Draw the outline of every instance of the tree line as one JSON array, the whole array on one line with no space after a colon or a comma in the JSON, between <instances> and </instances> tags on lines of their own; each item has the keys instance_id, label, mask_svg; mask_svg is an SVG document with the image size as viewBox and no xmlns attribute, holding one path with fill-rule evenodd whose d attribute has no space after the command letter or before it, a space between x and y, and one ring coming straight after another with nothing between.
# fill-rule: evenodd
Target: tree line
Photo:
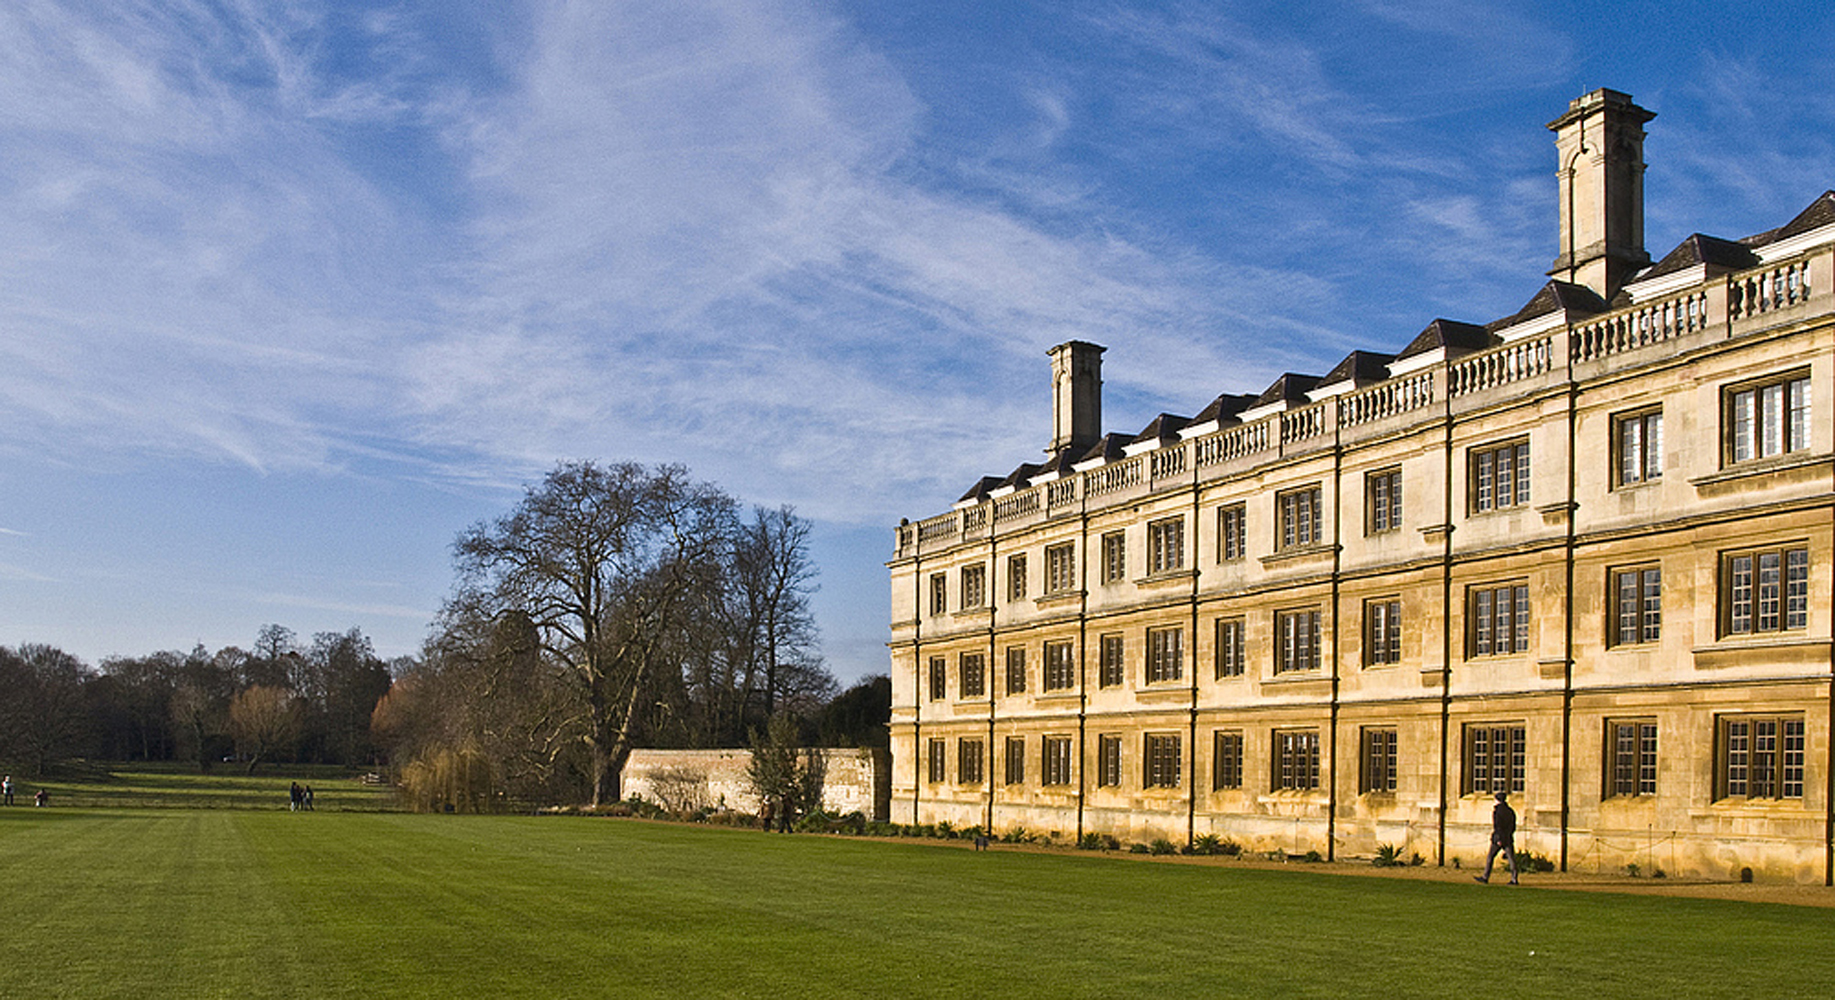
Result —
<instances>
[{"instance_id":1,"label":"tree line","mask_svg":"<svg viewBox=\"0 0 1835 1000\"><path fill-rule=\"evenodd\" d=\"M608 802L620 798L622 769L633 747L706 748L762 745L775 718L779 745L790 731L804 745L886 745L890 681L878 676L842 692L823 662L809 601L817 574L809 553L809 526L788 508L750 508L677 466L574 462L555 467L510 512L462 531L454 544L456 583L419 655L383 661L360 631L316 634L305 643L280 624L261 628L253 648L109 658L93 669L52 646L0 647L0 758L41 772L70 757L191 761L203 769L230 760L250 770L267 761L290 761L390 767L422 802L476 808L539 802Z\"/></svg>"}]
</instances>

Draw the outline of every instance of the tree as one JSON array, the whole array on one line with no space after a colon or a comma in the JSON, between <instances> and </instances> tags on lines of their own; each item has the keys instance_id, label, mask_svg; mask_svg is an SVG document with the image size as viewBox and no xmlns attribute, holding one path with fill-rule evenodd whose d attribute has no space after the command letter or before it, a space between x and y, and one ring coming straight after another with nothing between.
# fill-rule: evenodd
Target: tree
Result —
<instances>
[{"instance_id":1,"label":"tree","mask_svg":"<svg viewBox=\"0 0 1835 1000\"><path fill-rule=\"evenodd\" d=\"M239 753L247 759L247 772L253 774L260 762L290 747L299 735L300 715L297 698L286 688L266 685L254 685L236 694L230 702L228 712L229 727Z\"/></svg>"},{"instance_id":2,"label":"tree","mask_svg":"<svg viewBox=\"0 0 1835 1000\"><path fill-rule=\"evenodd\" d=\"M27 643L10 650L0 646L0 714L0 740L6 740L0 750L29 764L37 775L47 775L55 764L80 753L90 733L90 715L84 685L93 677L88 668L75 657L53 646Z\"/></svg>"},{"instance_id":3,"label":"tree","mask_svg":"<svg viewBox=\"0 0 1835 1000\"><path fill-rule=\"evenodd\" d=\"M369 761L373 748L370 740L371 718L378 701L390 687L391 680L384 663L376 657L370 640L356 627L344 633L317 633L304 659L309 664L311 709L325 755L346 765Z\"/></svg>"},{"instance_id":4,"label":"tree","mask_svg":"<svg viewBox=\"0 0 1835 1000\"><path fill-rule=\"evenodd\" d=\"M748 782L782 832L788 832L797 816L820 807L823 776L822 760L820 754L804 749L800 723L787 712L771 717L764 734L755 729L751 733L752 754L747 767Z\"/></svg>"},{"instance_id":5,"label":"tree","mask_svg":"<svg viewBox=\"0 0 1835 1000\"><path fill-rule=\"evenodd\" d=\"M706 596L717 593L735 518L733 501L715 487L691 480L680 466L645 467L629 462L605 467L580 461L557 466L508 515L466 530L454 545L461 583L457 601L496 615L512 611L527 616L543 654L558 663L576 687L584 715L581 738L589 752L593 804L618 799L620 774L631 749L650 727L657 677L678 664L672 660Z\"/></svg>"},{"instance_id":6,"label":"tree","mask_svg":"<svg viewBox=\"0 0 1835 1000\"><path fill-rule=\"evenodd\" d=\"M889 725L891 713L891 679L883 674L867 677L829 701L815 717L820 741L824 746L889 747Z\"/></svg>"}]
</instances>

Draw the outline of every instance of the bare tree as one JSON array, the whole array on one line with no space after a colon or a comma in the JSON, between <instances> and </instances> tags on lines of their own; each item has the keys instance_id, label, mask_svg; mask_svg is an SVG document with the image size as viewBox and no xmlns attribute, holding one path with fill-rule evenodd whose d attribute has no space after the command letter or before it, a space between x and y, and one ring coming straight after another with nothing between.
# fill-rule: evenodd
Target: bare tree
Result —
<instances>
[{"instance_id":1,"label":"bare tree","mask_svg":"<svg viewBox=\"0 0 1835 1000\"><path fill-rule=\"evenodd\" d=\"M239 752L247 757L247 772L252 774L261 761L289 747L298 736L300 724L300 714L296 696L283 687L257 685L245 689L234 696L230 702L228 712L229 727Z\"/></svg>"},{"instance_id":2,"label":"bare tree","mask_svg":"<svg viewBox=\"0 0 1835 1000\"><path fill-rule=\"evenodd\" d=\"M88 738L91 717L83 688L93 675L79 659L53 646L27 643L10 650L0 646L0 740L6 741L0 750L30 763L38 775L48 774L54 764L78 754Z\"/></svg>"},{"instance_id":3,"label":"bare tree","mask_svg":"<svg viewBox=\"0 0 1835 1000\"><path fill-rule=\"evenodd\" d=\"M499 613L520 612L533 624L541 650L561 665L577 687L583 706L582 738L589 751L593 804L618 799L620 773L630 750L649 725L657 676L675 666L669 655L706 596L717 589L734 523L734 502L716 487L691 480L683 468L581 462L558 465L507 516L470 528L454 543L462 590L457 600Z\"/></svg>"}]
</instances>

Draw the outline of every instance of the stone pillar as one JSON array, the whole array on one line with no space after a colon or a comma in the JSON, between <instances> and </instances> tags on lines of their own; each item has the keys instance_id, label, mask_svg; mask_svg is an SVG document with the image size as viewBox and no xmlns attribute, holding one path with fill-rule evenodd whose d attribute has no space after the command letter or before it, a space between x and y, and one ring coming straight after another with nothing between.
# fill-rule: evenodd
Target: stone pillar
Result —
<instances>
[{"instance_id":1,"label":"stone pillar","mask_svg":"<svg viewBox=\"0 0 1835 1000\"><path fill-rule=\"evenodd\" d=\"M1046 452L1054 454L1067 447L1086 449L1095 445L1101 439L1101 356L1107 348L1091 343L1073 340L1051 349L1053 390L1053 436Z\"/></svg>"}]
</instances>

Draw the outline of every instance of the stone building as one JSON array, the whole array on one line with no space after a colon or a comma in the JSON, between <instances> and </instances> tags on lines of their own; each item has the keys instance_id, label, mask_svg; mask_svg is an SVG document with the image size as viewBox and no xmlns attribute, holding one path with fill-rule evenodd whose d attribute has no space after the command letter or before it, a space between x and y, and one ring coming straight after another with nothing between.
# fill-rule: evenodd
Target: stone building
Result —
<instances>
[{"instance_id":1,"label":"stone building","mask_svg":"<svg viewBox=\"0 0 1835 1000\"><path fill-rule=\"evenodd\" d=\"M1101 346L1073 341L1051 351L1053 426L1045 461L979 481L949 512L896 528L892 580L893 819L1183 842L1211 833L1255 849L1367 857L1386 844L1442 864L1483 855L1493 790L1507 790L1521 816L1519 845L1579 871L1661 868L1675 874L1829 882L1835 873L1835 746L1828 737L1835 696L1835 397L1835 192L1824 193L1778 229L1737 240L1694 234L1653 264L1642 243L1642 128L1653 116L1621 92L1595 90L1550 124L1558 149L1560 248L1546 282L1515 314L1484 324L1435 319L1396 353L1356 351L1322 375L1285 374L1259 395L1220 394L1191 417L1162 414L1136 435L1101 432Z\"/></svg>"}]
</instances>

